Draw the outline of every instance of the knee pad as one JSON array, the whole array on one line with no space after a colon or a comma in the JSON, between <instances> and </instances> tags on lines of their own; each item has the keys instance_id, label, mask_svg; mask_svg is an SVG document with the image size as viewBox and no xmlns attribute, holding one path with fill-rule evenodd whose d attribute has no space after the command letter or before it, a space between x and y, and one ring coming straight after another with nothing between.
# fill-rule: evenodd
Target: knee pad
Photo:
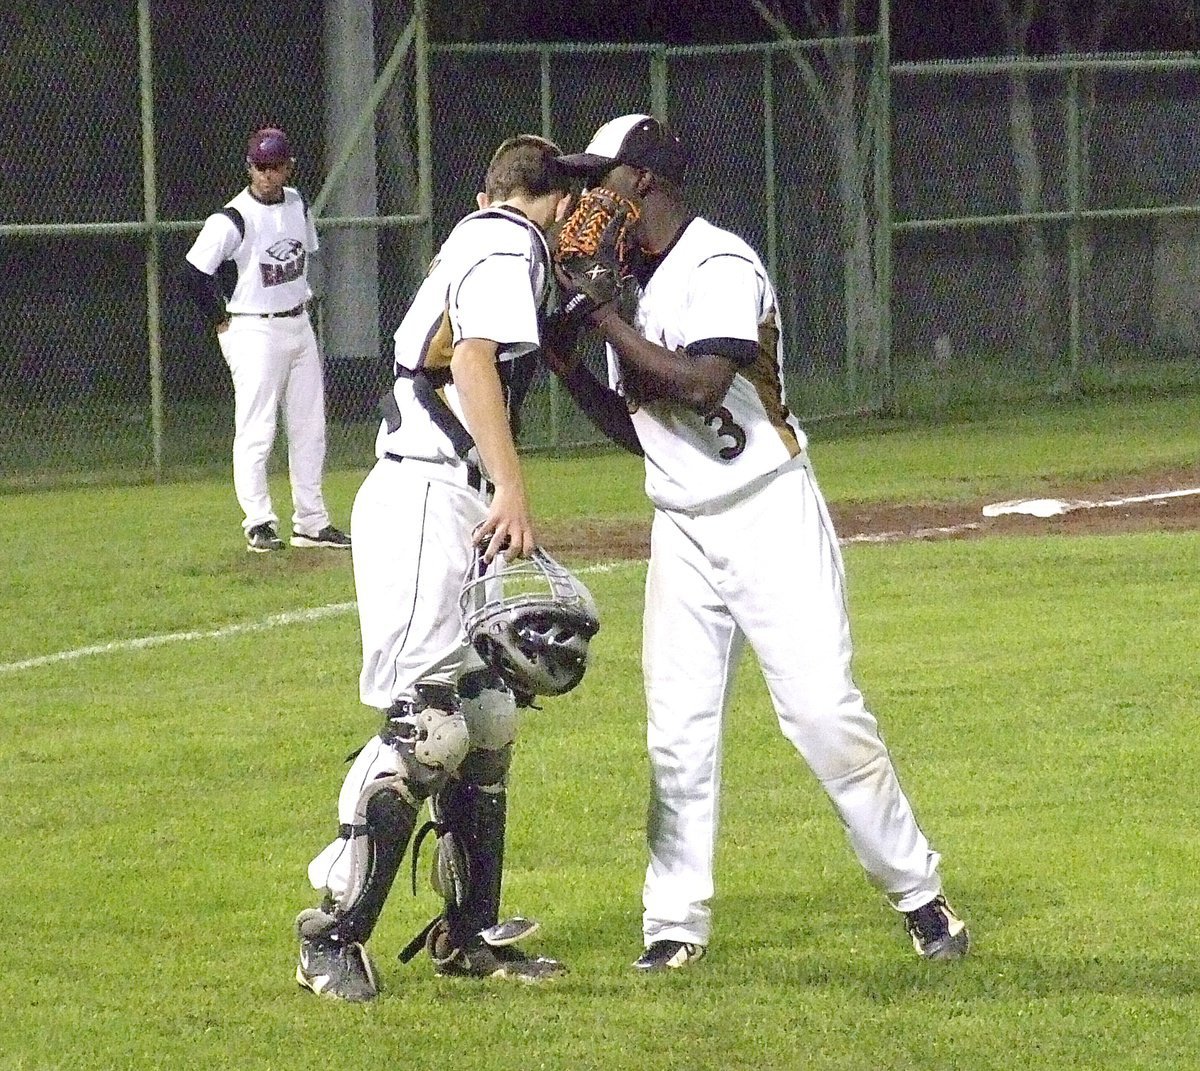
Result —
<instances>
[{"instance_id":1,"label":"knee pad","mask_svg":"<svg viewBox=\"0 0 1200 1071\"><path fill-rule=\"evenodd\" d=\"M460 766L470 747L470 736L466 721L451 687L446 685L417 684L417 699L397 701L386 713L387 722L379 737L403 756L410 757L415 765L411 770L413 779L425 787L422 799L433 793L442 782Z\"/></svg>"},{"instance_id":2,"label":"knee pad","mask_svg":"<svg viewBox=\"0 0 1200 1071\"><path fill-rule=\"evenodd\" d=\"M468 730L471 751L502 751L515 742L519 725L519 714L513 694L493 670L483 669L465 673L459 680L457 687L459 706Z\"/></svg>"},{"instance_id":3,"label":"knee pad","mask_svg":"<svg viewBox=\"0 0 1200 1071\"><path fill-rule=\"evenodd\" d=\"M452 776L443 779L431 799L431 820L419 832L413 851L413 879L415 892L417 860L421 843L430 831L437 835L430 883L446 904L441 918L449 933L459 942L497 922L506 824L506 780L518 724L516 700L494 670L482 669L463 673L457 684L456 704L468 737L468 748ZM406 962L420 945L417 940L400 954ZM444 694L436 697L445 703Z\"/></svg>"}]
</instances>

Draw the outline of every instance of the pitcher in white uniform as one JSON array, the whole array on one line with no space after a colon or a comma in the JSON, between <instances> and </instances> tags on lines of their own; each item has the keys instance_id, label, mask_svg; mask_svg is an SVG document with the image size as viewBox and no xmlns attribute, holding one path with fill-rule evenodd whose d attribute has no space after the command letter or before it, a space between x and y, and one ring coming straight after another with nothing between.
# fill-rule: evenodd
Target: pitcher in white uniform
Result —
<instances>
[{"instance_id":1,"label":"pitcher in white uniform","mask_svg":"<svg viewBox=\"0 0 1200 1071\"><path fill-rule=\"evenodd\" d=\"M636 272L640 287L634 323L625 323L610 305L590 317L608 345L610 391L578 363L559 366L569 390L611 435L646 457L646 491L655 508L645 602L643 657L652 784L643 903L644 954L633 965L643 972L681 967L700 960L709 944L725 709L737 661L747 641L756 653L783 733L798 750L831 798L862 867L903 915L917 953L928 959L956 959L968 951L968 930L943 897L938 857L916 820L873 718L852 678L850 634L840 547L808 457L806 437L787 405L783 381L783 346L776 294L758 255L742 240L689 211L682 190L688 157L677 135L649 115L631 114L602 125L585 151L562 160L587 181L631 198L642 212L634 234L642 250Z\"/></svg>"},{"instance_id":2,"label":"pitcher in white uniform","mask_svg":"<svg viewBox=\"0 0 1200 1071\"><path fill-rule=\"evenodd\" d=\"M288 185L296 163L285 131L269 126L251 134L245 155L249 185L208 218L186 257L186 287L216 331L221 351L231 375L235 396L233 467L235 492L244 515L242 524L248 551L261 553L283 549L268 484L268 463L276 436L278 412L283 409L293 504L291 544L298 547L349 549L349 537L332 525L323 499L322 482L326 447L323 369L307 306L312 296L307 277L308 262L319 246L313 219L299 191ZM228 261L236 268L236 281L228 298L222 291L217 270Z\"/></svg>"}]
</instances>

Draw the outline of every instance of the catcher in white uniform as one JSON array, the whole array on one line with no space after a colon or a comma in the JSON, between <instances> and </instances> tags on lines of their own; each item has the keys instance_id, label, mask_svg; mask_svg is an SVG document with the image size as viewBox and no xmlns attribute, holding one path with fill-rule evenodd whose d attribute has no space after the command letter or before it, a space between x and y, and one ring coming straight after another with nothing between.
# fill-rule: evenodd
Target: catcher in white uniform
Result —
<instances>
[{"instance_id":1,"label":"catcher in white uniform","mask_svg":"<svg viewBox=\"0 0 1200 1071\"><path fill-rule=\"evenodd\" d=\"M554 288L544 230L570 207L569 180L557 165L558 148L540 137L521 135L502 143L489 165L479 210L463 218L442 245L395 335L395 387L384 399L376 462L357 494L352 513L353 560L362 642L361 701L384 713L384 726L356 757L338 799L338 836L309 866L310 882L324 897L323 907L300 913L298 983L322 995L349 1001L371 1000L377 991L374 969L365 949L412 836L421 805L429 799L436 841L435 884L446 908L400 955L406 961L425 945L439 974L541 981L564 971L558 961L526 955L514 946L536 926L523 918L498 921L506 818L506 783L517 726L517 701L505 681L466 644L458 603L466 578L502 550L509 559L530 557L537 541L511 427Z\"/></svg>"},{"instance_id":2,"label":"catcher in white uniform","mask_svg":"<svg viewBox=\"0 0 1200 1071\"><path fill-rule=\"evenodd\" d=\"M620 116L599 129L584 153L562 158L577 174L630 200L641 212L631 231L640 256L636 313L632 327L608 304L587 315L608 344L611 393L578 362L558 364L569 390L610 435L646 457L646 490L655 507L645 602L643 653L652 781L643 923L645 952L633 966L648 971L681 967L702 957L710 939L724 713L738 656L747 640L757 655L784 735L797 748L830 796L862 866L904 916L917 953L929 959L954 959L968 951L968 931L943 897L938 858L914 817L873 718L851 676L851 644L840 547L806 453L806 437L785 402L779 311L773 287L757 254L739 238L690 213L681 190L687 159L678 137L649 115Z\"/></svg>"},{"instance_id":3,"label":"catcher in white uniform","mask_svg":"<svg viewBox=\"0 0 1200 1071\"><path fill-rule=\"evenodd\" d=\"M307 309L311 294L306 274L309 257L319 249L313 219L298 190L287 185L296 163L285 132L272 126L254 132L247 147L248 186L208 219L186 256L185 279L189 292L216 329L219 345L232 377L235 395L234 487L244 515L243 526L248 550L260 553L283 549L268 484L267 468L276 435L278 411L283 408L287 439L293 505L292 546L346 549L350 538L331 524L323 499L322 482L326 440L322 363ZM236 267L236 282L228 300L222 292L217 272L228 261Z\"/></svg>"}]
</instances>

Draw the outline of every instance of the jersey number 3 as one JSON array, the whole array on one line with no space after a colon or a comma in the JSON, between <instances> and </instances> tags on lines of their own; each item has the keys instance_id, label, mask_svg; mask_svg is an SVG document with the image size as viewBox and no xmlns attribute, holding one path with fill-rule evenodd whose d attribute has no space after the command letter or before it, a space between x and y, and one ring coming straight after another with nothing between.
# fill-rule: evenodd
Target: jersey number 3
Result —
<instances>
[{"instance_id":1,"label":"jersey number 3","mask_svg":"<svg viewBox=\"0 0 1200 1071\"><path fill-rule=\"evenodd\" d=\"M730 461L742 454L746 446L747 439L745 430L734 420L731 412L726 407L722 407L709 416L706 423L710 425L716 424L716 434L720 437L732 440L731 444L721 447L718 451L718 455L722 460Z\"/></svg>"}]
</instances>

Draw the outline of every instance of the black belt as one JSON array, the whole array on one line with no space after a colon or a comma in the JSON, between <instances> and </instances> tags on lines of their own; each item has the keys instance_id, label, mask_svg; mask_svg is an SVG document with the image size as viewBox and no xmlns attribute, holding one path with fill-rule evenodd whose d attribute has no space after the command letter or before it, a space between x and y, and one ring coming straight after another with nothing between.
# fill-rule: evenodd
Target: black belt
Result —
<instances>
[{"instance_id":1,"label":"black belt","mask_svg":"<svg viewBox=\"0 0 1200 1071\"><path fill-rule=\"evenodd\" d=\"M467 485L474 490L490 497L495 493L494 483L484 477L478 466L468 460L460 463L465 469L467 477ZM383 458L397 463L401 463L408 459L402 455L386 452ZM426 463L440 464L436 461Z\"/></svg>"},{"instance_id":2,"label":"black belt","mask_svg":"<svg viewBox=\"0 0 1200 1071\"><path fill-rule=\"evenodd\" d=\"M303 302L295 307L285 311L270 313L233 313L230 315L235 315L252 316L265 319L280 318L290 318L298 316L305 312L307 308L307 302Z\"/></svg>"}]
</instances>

